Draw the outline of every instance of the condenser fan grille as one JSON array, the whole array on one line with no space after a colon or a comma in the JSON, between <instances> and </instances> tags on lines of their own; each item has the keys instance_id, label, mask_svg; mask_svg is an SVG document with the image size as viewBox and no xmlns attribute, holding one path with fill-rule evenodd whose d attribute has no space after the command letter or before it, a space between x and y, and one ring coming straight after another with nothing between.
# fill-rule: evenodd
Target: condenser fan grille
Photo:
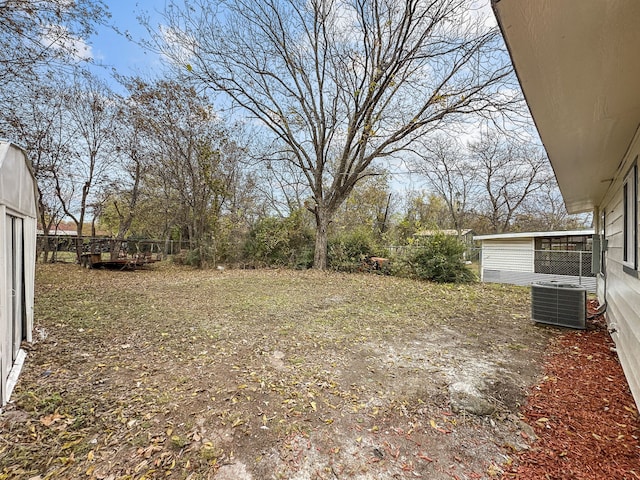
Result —
<instances>
[{"instance_id":1,"label":"condenser fan grille","mask_svg":"<svg viewBox=\"0 0 640 480\"><path fill-rule=\"evenodd\" d=\"M552 282L541 282L532 284L531 297L532 319L536 322L566 327L581 329L586 329L586 289L582 286L570 284L564 284Z\"/></svg>"}]
</instances>

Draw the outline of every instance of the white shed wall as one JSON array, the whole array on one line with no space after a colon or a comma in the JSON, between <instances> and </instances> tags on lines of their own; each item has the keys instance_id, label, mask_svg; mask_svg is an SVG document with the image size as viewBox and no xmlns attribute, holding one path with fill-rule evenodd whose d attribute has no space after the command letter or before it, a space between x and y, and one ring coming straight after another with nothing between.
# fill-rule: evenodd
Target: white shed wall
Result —
<instances>
[{"instance_id":1,"label":"white shed wall","mask_svg":"<svg viewBox=\"0 0 640 480\"><path fill-rule=\"evenodd\" d=\"M4 205L9 209L23 216L36 218L37 211L35 198L36 194L35 182L30 167L22 150L7 142L0 142L0 204Z\"/></svg>"},{"instance_id":2,"label":"white shed wall","mask_svg":"<svg viewBox=\"0 0 640 480\"><path fill-rule=\"evenodd\" d=\"M488 240L482 240L482 270L491 270L515 272L530 273L534 273L534 242L533 238L526 238L522 239Z\"/></svg>"},{"instance_id":3,"label":"white shed wall","mask_svg":"<svg viewBox=\"0 0 640 480\"><path fill-rule=\"evenodd\" d=\"M34 318L34 298L36 239L36 194L35 181L26 158L22 150L6 142L0 142L0 405L7 403L26 353L20 347L22 340L31 341Z\"/></svg>"}]
</instances>

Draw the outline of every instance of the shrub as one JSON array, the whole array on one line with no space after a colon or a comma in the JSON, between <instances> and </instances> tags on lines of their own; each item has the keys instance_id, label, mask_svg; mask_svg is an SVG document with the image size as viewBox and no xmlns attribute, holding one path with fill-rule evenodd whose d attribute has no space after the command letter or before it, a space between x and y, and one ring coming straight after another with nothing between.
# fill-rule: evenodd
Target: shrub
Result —
<instances>
[{"instance_id":1,"label":"shrub","mask_svg":"<svg viewBox=\"0 0 640 480\"><path fill-rule=\"evenodd\" d=\"M172 257L173 263L180 265L187 265L199 268L205 268L211 266L215 266L216 260L215 249L211 246L207 246L203 245L198 248L182 251Z\"/></svg>"},{"instance_id":2,"label":"shrub","mask_svg":"<svg viewBox=\"0 0 640 480\"><path fill-rule=\"evenodd\" d=\"M356 229L338 234L330 239L328 249L329 265L334 269L342 271L355 271L361 267L363 259L372 255L383 255L382 249L378 248L371 232L365 229Z\"/></svg>"},{"instance_id":3,"label":"shrub","mask_svg":"<svg viewBox=\"0 0 640 480\"><path fill-rule=\"evenodd\" d=\"M467 283L475 281L475 275L468 269L463 260L463 254L466 248L456 237L445 235L442 231L420 240L420 243L410 250L405 257L405 261L412 275L420 279L444 283Z\"/></svg>"},{"instance_id":4,"label":"shrub","mask_svg":"<svg viewBox=\"0 0 640 480\"><path fill-rule=\"evenodd\" d=\"M270 217L262 219L249 233L248 239L244 246L244 256L246 260L255 262L259 264L281 266L285 265L300 268L309 268L313 262L313 246L314 242L313 233L305 224L302 211L296 211L286 218L280 218Z\"/></svg>"}]
</instances>

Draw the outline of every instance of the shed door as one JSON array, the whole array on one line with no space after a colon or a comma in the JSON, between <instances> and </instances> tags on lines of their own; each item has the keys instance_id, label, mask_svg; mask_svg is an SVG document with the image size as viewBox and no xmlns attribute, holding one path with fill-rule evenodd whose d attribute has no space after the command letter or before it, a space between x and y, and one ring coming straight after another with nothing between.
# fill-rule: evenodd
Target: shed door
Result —
<instances>
[{"instance_id":1,"label":"shed door","mask_svg":"<svg viewBox=\"0 0 640 480\"><path fill-rule=\"evenodd\" d=\"M23 223L22 219L7 215L6 220L6 277L10 295L8 300L7 337L4 351L3 366L7 371L3 372L6 376L10 370L17 355L22 341L25 337L26 327L24 277L24 261L23 254L24 250Z\"/></svg>"}]
</instances>

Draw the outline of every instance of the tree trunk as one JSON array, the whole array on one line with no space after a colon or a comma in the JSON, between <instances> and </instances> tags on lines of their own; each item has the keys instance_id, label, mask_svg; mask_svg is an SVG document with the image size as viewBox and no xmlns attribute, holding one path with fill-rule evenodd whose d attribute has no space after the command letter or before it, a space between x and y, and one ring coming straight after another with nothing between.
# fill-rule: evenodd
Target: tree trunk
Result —
<instances>
[{"instance_id":1,"label":"tree trunk","mask_svg":"<svg viewBox=\"0 0 640 480\"><path fill-rule=\"evenodd\" d=\"M78 232L75 238L76 262L77 264L81 264L81 260L83 252L83 242L82 231Z\"/></svg>"},{"instance_id":2,"label":"tree trunk","mask_svg":"<svg viewBox=\"0 0 640 480\"><path fill-rule=\"evenodd\" d=\"M316 226L316 233L314 257L314 269L321 270L326 270L328 267L328 228L331 218L331 216L327 209L323 207L317 206L315 210Z\"/></svg>"},{"instance_id":3,"label":"tree trunk","mask_svg":"<svg viewBox=\"0 0 640 480\"><path fill-rule=\"evenodd\" d=\"M163 257L166 258L170 255L174 255L173 246L171 240L170 232L168 233L167 233L165 238L164 253Z\"/></svg>"},{"instance_id":4,"label":"tree trunk","mask_svg":"<svg viewBox=\"0 0 640 480\"><path fill-rule=\"evenodd\" d=\"M43 230L43 234L40 238L40 242L36 242L36 259L39 259L42 254L42 263L47 263L48 257L48 245L49 241L48 232L45 230Z\"/></svg>"}]
</instances>

